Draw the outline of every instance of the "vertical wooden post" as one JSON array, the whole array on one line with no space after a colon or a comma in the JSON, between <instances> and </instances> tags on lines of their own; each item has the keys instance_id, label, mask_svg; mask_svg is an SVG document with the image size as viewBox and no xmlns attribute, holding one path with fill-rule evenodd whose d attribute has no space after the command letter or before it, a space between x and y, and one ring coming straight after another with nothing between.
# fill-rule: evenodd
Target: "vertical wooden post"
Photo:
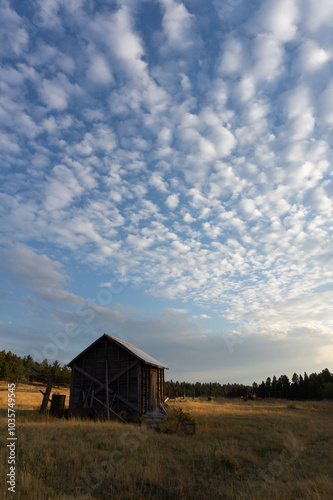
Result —
<instances>
[{"instance_id":1,"label":"vertical wooden post","mask_svg":"<svg viewBox=\"0 0 333 500\"><path fill-rule=\"evenodd\" d=\"M49 400L50 392L51 394L52 384L51 379L49 379L48 382L44 395L41 407L39 413L45 413L47 409L47 407Z\"/></svg>"},{"instance_id":2,"label":"vertical wooden post","mask_svg":"<svg viewBox=\"0 0 333 500\"><path fill-rule=\"evenodd\" d=\"M127 374L126 387L126 399L129 400L129 371L128 369L126 376Z\"/></svg>"},{"instance_id":3,"label":"vertical wooden post","mask_svg":"<svg viewBox=\"0 0 333 500\"><path fill-rule=\"evenodd\" d=\"M164 404L165 394L164 392L165 388L164 373L164 369L162 369L162 400ZM170 395L170 390L169 392L169 397Z\"/></svg>"},{"instance_id":4,"label":"vertical wooden post","mask_svg":"<svg viewBox=\"0 0 333 500\"><path fill-rule=\"evenodd\" d=\"M75 382L74 377L76 376L75 372L74 367L71 367L71 371L70 386L70 391L69 404L69 408L72 408L74 405L74 388Z\"/></svg>"},{"instance_id":5,"label":"vertical wooden post","mask_svg":"<svg viewBox=\"0 0 333 500\"><path fill-rule=\"evenodd\" d=\"M107 420L110 421L110 417L109 402L109 392L108 375L108 365L107 360L105 361L106 365L105 379L106 389L106 406L107 416Z\"/></svg>"},{"instance_id":6,"label":"vertical wooden post","mask_svg":"<svg viewBox=\"0 0 333 500\"><path fill-rule=\"evenodd\" d=\"M158 406L161 401L162 403L161 398L161 389L160 372L161 371L158 367L157 370L157 386L158 402Z\"/></svg>"},{"instance_id":7,"label":"vertical wooden post","mask_svg":"<svg viewBox=\"0 0 333 500\"><path fill-rule=\"evenodd\" d=\"M145 373L145 411L146 413L149 409L148 402L148 369L146 365L144 365Z\"/></svg>"},{"instance_id":8,"label":"vertical wooden post","mask_svg":"<svg viewBox=\"0 0 333 500\"><path fill-rule=\"evenodd\" d=\"M139 409L139 412L141 415L142 411L142 393L141 374L141 362L138 362L137 369L137 405Z\"/></svg>"}]
</instances>

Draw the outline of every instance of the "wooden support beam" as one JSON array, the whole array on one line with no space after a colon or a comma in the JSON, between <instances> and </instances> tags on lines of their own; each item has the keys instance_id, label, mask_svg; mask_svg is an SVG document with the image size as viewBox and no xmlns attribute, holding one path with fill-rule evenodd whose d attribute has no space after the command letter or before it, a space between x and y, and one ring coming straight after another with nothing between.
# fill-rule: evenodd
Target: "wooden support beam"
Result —
<instances>
[{"instance_id":1,"label":"wooden support beam","mask_svg":"<svg viewBox=\"0 0 333 500\"><path fill-rule=\"evenodd\" d=\"M130 402L123 397L119 395L116 392L115 396L117 399L121 401L126 405L133 409L134 411L139 412L139 408L135 405ZM112 394L115 394L110 390L109 388L109 392Z\"/></svg>"},{"instance_id":2,"label":"wooden support beam","mask_svg":"<svg viewBox=\"0 0 333 500\"><path fill-rule=\"evenodd\" d=\"M119 415L111 408L108 409L117 417L122 421L125 423L126 423L128 422ZM106 407L105 403L104 403L100 400L94 396L94 399L101 404Z\"/></svg>"},{"instance_id":3,"label":"wooden support beam","mask_svg":"<svg viewBox=\"0 0 333 500\"><path fill-rule=\"evenodd\" d=\"M93 390L93 386L94 382L91 382L91 384L87 393L86 395L84 391L83 392L83 406L84 408L88 408L88 402L89 396L92 390Z\"/></svg>"},{"instance_id":4,"label":"wooden support beam","mask_svg":"<svg viewBox=\"0 0 333 500\"><path fill-rule=\"evenodd\" d=\"M45 394L46 393L40 390L39 391L42 395L43 393L43 397ZM49 402L51 402L51 399L48 399Z\"/></svg>"},{"instance_id":5,"label":"wooden support beam","mask_svg":"<svg viewBox=\"0 0 333 500\"><path fill-rule=\"evenodd\" d=\"M142 411L142 391L141 384L142 386L141 379L141 365L142 364L138 363L137 370L137 398L139 410L140 414Z\"/></svg>"},{"instance_id":6,"label":"wooden support beam","mask_svg":"<svg viewBox=\"0 0 333 500\"><path fill-rule=\"evenodd\" d=\"M100 390L99 388L95 393L95 395L106 387L107 386L93 376L75 364L73 366L73 370L75 369L91 380L93 380L96 384L100 386ZM134 405L123 397L113 391L109 388L108 391L110 394L115 395L116 398L121 401L125 404L133 409L137 412L139 411L138 407Z\"/></svg>"},{"instance_id":7,"label":"wooden support beam","mask_svg":"<svg viewBox=\"0 0 333 500\"><path fill-rule=\"evenodd\" d=\"M73 366L73 371L74 369L78 371L84 375L88 378L93 381L100 386L102 386L102 388L104 388L104 384L97 379L81 368L75 364Z\"/></svg>"},{"instance_id":8,"label":"wooden support beam","mask_svg":"<svg viewBox=\"0 0 333 500\"><path fill-rule=\"evenodd\" d=\"M129 371L139 363L136 361L135 361L122 370L109 380L109 384L110 384L127 372Z\"/></svg>"},{"instance_id":9,"label":"wooden support beam","mask_svg":"<svg viewBox=\"0 0 333 500\"><path fill-rule=\"evenodd\" d=\"M164 392L165 388L164 375L164 370L162 370L162 401L164 401L165 396Z\"/></svg>"},{"instance_id":10,"label":"wooden support beam","mask_svg":"<svg viewBox=\"0 0 333 500\"><path fill-rule=\"evenodd\" d=\"M145 372L145 413L149 410L148 403L148 369L147 365L144 366Z\"/></svg>"},{"instance_id":11,"label":"wooden support beam","mask_svg":"<svg viewBox=\"0 0 333 500\"><path fill-rule=\"evenodd\" d=\"M41 407L39 413L41 413L41 414L46 412L48 403L50 401L49 397L51 392L52 387L52 383L50 378L48 381L48 382L44 395Z\"/></svg>"},{"instance_id":12,"label":"wooden support beam","mask_svg":"<svg viewBox=\"0 0 333 500\"><path fill-rule=\"evenodd\" d=\"M138 364L137 360L122 370L116 375L109 380L108 385L109 385L112 383L124 374L130 370ZM96 392L95 394L97 395L98 394L105 388L105 384L103 384Z\"/></svg>"},{"instance_id":13,"label":"wooden support beam","mask_svg":"<svg viewBox=\"0 0 333 500\"><path fill-rule=\"evenodd\" d=\"M74 396L75 376L74 370L72 369L70 381L70 393L69 404L69 408L72 408L73 404Z\"/></svg>"},{"instance_id":14,"label":"wooden support beam","mask_svg":"<svg viewBox=\"0 0 333 500\"><path fill-rule=\"evenodd\" d=\"M108 365L107 360L105 361L106 365L106 369L105 374L106 372L105 378L106 396L106 410L107 420L110 421L109 401L109 392L108 371Z\"/></svg>"}]
</instances>

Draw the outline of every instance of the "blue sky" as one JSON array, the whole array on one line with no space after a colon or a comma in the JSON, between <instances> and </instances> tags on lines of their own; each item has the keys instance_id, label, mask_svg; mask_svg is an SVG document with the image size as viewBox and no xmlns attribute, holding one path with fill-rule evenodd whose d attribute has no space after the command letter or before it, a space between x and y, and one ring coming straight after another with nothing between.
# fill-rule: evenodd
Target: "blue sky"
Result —
<instances>
[{"instance_id":1,"label":"blue sky","mask_svg":"<svg viewBox=\"0 0 333 500\"><path fill-rule=\"evenodd\" d=\"M332 317L333 303L332 202L333 83L332 64L333 3L329 0L208 1L142 0L99 1L87 0L34 0L30 2L1 0L0 81L1 171L0 214L1 310L0 325L2 347L20 355L30 354L38 360L67 362L104 332L132 343L169 366L168 379L252 383L270 376L333 369Z\"/></svg>"}]
</instances>

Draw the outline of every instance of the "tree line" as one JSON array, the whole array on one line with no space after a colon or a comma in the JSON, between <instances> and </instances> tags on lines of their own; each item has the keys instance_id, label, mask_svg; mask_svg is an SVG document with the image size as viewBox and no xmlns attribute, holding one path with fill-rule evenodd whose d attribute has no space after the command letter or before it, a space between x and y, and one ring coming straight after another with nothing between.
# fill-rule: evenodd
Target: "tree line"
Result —
<instances>
[{"instance_id":1,"label":"tree line","mask_svg":"<svg viewBox=\"0 0 333 500\"><path fill-rule=\"evenodd\" d=\"M258 397L278 397L290 399L333 399L333 374L326 368L319 373L313 373L309 375L305 372L303 376L296 373L293 374L291 381L289 379L286 375L283 375L278 378L274 375L272 379L269 377L259 385L254 383L252 387Z\"/></svg>"},{"instance_id":2,"label":"tree line","mask_svg":"<svg viewBox=\"0 0 333 500\"><path fill-rule=\"evenodd\" d=\"M165 393L166 397L198 397L202 396L209 397L242 397L255 394L256 397L267 398L304 399L333 399L333 375L326 367L322 372L309 375L305 372L303 376L295 373L290 381L287 375L282 375L278 378L274 376L263 381L259 384L255 382L250 386L239 384L200 383L175 382L172 380L165 382Z\"/></svg>"},{"instance_id":3,"label":"tree line","mask_svg":"<svg viewBox=\"0 0 333 500\"><path fill-rule=\"evenodd\" d=\"M29 355L22 358L14 354L10 351L7 352L4 350L0 352L0 380L9 380L18 383L31 382L29 383L39 382L46 384L51 377L53 385L69 386L71 370L65 366L61 366L57 360L53 364L49 364L46 359L39 363L33 360L33 358Z\"/></svg>"},{"instance_id":4,"label":"tree line","mask_svg":"<svg viewBox=\"0 0 333 500\"><path fill-rule=\"evenodd\" d=\"M235 384L226 384L222 385L216 382L212 383L202 383L198 382L194 383L180 382L171 380L165 382L165 393L166 397L174 398L175 397L198 397L202 396L213 397L242 397L252 392L252 387L241 384L233 383Z\"/></svg>"},{"instance_id":5,"label":"tree line","mask_svg":"<svg viewBox=\"0 0 333 500\"><path fill-rule=\"evenodd\" d=\"M255 382L251 386L239 384L202 383L175 382L171 380L165 382L165 396L170 397L225 397L230 398L247 396L254 393L257 397L266 398L307 399L333 399L333 374L326 368L319 373L299 375L294 373L290 381L287 375L269 377L259 384ZM16 382L40 382L46 384L51 377L53 385L69 386L71 370L66 366L61 366L57 360L50 365L46 359L39 364L29 355L22 358L8 351L2 350L0 354L0 380L8 380Z\"/></svg>"}]
</instances>

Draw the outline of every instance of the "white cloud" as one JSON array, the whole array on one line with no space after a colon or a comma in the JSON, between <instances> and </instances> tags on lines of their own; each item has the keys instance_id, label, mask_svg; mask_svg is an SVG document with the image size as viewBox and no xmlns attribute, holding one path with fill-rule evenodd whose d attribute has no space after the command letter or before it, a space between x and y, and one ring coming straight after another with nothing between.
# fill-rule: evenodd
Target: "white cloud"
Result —
<instances>
[{"instance_id":1,"label":"white cloud","mask_svg":"<svg viewBox=\"0 0 333 500\"><path fill-rule=\"evenodd\" d=\"M165 10L162 22L168 45L174 50L181 51L186 49L192 45L191 34L192 20L192 16L185 7L183 3L177 3L173 0L159 0Z\"/></svg>"},{"instance_id":2,"label":"white cloud","mask_svg":"<svg viewBox=\"0 0 333 500\"><path fill-rule=\"evenodd\" d=\"M50 79L43 79L39 89L39 93L44 104L51 110L57 110L62 111L67 108L70 95L73 91L75 91L79 89L78 85L75 86L71 85L67 78L64 74L58 74L56 78Z\"/></svg>"},{"instance_id":3,"label":"white cloud","mask_svg":"<svg viewBox=\"0 0 333 500\"><path fill-rule=\"evenodd\" d=\"M306 27L309 31L314 32L318 31L320 28L324 28L325 26L330 27L333 25L333 6L330 0L323 0L320 4L320 8L318 8L318 3L314 0L306 0L305 5L303 16L304 16Z\"/></svg>"},{"instance_id":4,"label":"white cloud","mask_svg":"<svg viewBox=\"0 0 333 500\"><path fill-rule=\"evenodd\" d=\"M247 216L251 218L253 217L257 217L261 215L259 211L257 209L254 200L246 198L242 198L241 202L240 203L241 208Z\"/></svg>"},{"instance_id":5,"label":"white cloud","mask_svg":"<svg viewBox=\"0 0 333 500\"><path fill-rule=\"evenodd\" d=\"M45 208L49 211L53 211L65 208L71 204L75 198L80 197L84 190L78 180L68 168L63 165L58 165L53 168L53 173L54 177L50 180L45 190L46 197L45 202Z\"/></svg>"},{"instance_id":6,"label":"white cloud","mask_svg":"<svg viewBox=\"0 0 333 500\"><path fill-rule=\"evenodd\" d=\"M315 357L316 357L316 361L319 365L323 366L330 365L333 355L333 346L330 344L329 344L317 347Z\"/></svg>"},{"instance_id":7,"label":"white cloud","mask_svg":"<svg viewBox=\"0 0 333 500\"><path fill-rule=\"evenodd\" d=\"M88 72L88 78L92 81L96 83L104 84L108 84L113 83L114 79L111 71L109 65L106 60L102 55L98 54L93 54L91 62Z\"/></svg>"},{"instance_id":8,"label":"white cloud","mask_svg":"<svg viewBox=\"0 0 333 500\"><path fill-rule=\"evenodd\" d=\"M175 340L168 330L176 319L199 347L221 345L199 326L194 326L194 319L209 319L216 335L218 320L245 323L252 326L256 335L279 338L295 336L300 327L306 337L329 329L331 298L318 287L332 281L330 249L333 187L331 178L333 102L331 66L330 6L309 1L271 0L252 6L248 12L244 2L231 12L221 32L207 7L204 17L194 4L187 8L183 2L164 0L143 21L138 14L150 6L129 0L104 7L74 0L65 3L51 0L42 5L54 15L37 33L27 32L26 41L12 46L3 38L0 50L6 57L0 71L1 84L0 115L2 156L1 227L13 241L34 243L41 253L23 246L11 246L21 265L26 257L31 274L17 267L7 248L5 255L16 281L37 297L74 303L80 299L70 292L64 269L67 265L76 280L76 261L84 270L89 289L98 280L110 292L110 269L128 282L129 293L120 298L123 304L146 291L145 306L149 310L151 297L177 300L179 311L169 310L151 321L142 313L99 305L93 325L98 329L111 322L125 335L133 332L132 314L142 318L135 324L150 340L153 330L144 333L144 327L162 324L170 342L183 343L182 334ZM3 28L19 37L28 28L24 20L5 2L1 3ZM47 290L47 276L55 286ZM38 264L43 272L38 285ZM180 311L185 300L188 306L186 312ZM315 22L308 26L311 11Z\"/></svg>"},{"instance_id":9,"label":"white cloud","mask_svg":"<svg viewBox=\"0 0 333 500\"><path fill-rule=\"evenodd\" d=\"M191 215L191 214L187 212L184 216L184 220L186 223L190 223L195 221L195 220Z\"/></svg>"},{"instance_id":10,"label":"white cloud","mask_svg":"<svg viewBox=\"0 0 333 500\"><path fill-rule=\"evenodd\" d=\"M321 106L322 114L326 122L330 124L333 124L333 79L330 80L320 97L320 102Z\"/></svg>"},{"instance_id":11,"label":"white cloud","mask_svg":"<svg viewBox=\"0 0 333 500\"><path fill-rule=\"evenodd\" d=\"M317 209L319 213L323 213L329 216L331 216L333 209L332 200L327 194L322 186L321 186L314 190L314 191L312 195L312 200L313 206Z\"/></svg>"},{"instance_id":12,"label":"white cloud","mask_svg":"<svg viewBox=\"0 0 333 500\"><path fill-rule=\"evenodd\" d=\"M57 13L62 3L62 0L46 0L43 2L42 0L38 0L39 5L39 9L37 9L36 19L35 21L41 25L48 25L49 22L51 26L53 23L51 18L57 19ZM39 19L38 14L40 17Z\"/></svg>"},{"instance_id":13,"label":"white cloud","mask_svg":"<svg viewBox=\"0 0 333 500\"><path fill-rule=\"evenodd\" d=\"M165 193L168 192L168 187L167 183L163 180L162 175L157 172L154 172L151 177L149 181L149 184L154 187L160 191Z\"/></svg>"},{"instance_id":14,"label":"white cloud","mask_svg":"<svg viewBox=\"0 0 333 500\"><path fill-rule=\"evenodd\" d=\"M5 151L11 153L17 153L21 150L17 142L17 138L14 134L3 133L0 137L0 146L2 151Z\"/></svg>"},{"instance_id":15,"label":"white cloud","mask_svg":"<svg viewBox=\"0 0 333 500\"><path fill-rule=\"evenodd\" d=\"M283 50L278 40L270 34L258 34L254 46L254 57L255 63L253 71L253 75L257 81L265 81L270 82L274 80L280 75L284 68L283 65Z\"/></svg>"},{"instance_id":16,"label":"white cloud","mask_svg":"<svg viewBox=\"0 0 333 500\"><path fill-rule=\"evenodd\" d=\"M176 209L179 204L179 194L172 194L168 196L166 200L166 203L170 210Z\"/></svg>"},{"instance_id":17,"label":"white cloud","mask_svg":"<svg viewBox=\"0 0 333 500\"><path fill-rule=\"evenodd\" d=\"M288 115L291 120L293 120L292 126L293 138L296 140L304 139L310 135L314 129L315 123L311 101L310 93L308 88L304 86L299 86L290 95L288 99Z\"/></svg>"},{"instance_id":18,"label":"white cloud","mask_svg":"<svg viewBox=\"0 0 333 500\"><path fill-rule=\"evenodd\" d=\"M50 302L55 302L62 301L71 304L77 304L82 303L83 299L64 289L67 280L60 263L52 260L45 255L36 253L33 249L24 245L16 245L2 250L2 263L15 277L25 288L44 300Z\"/></svg>"},{"instance_id":19,"label":"white cloud","mask_svg":"<svg viewBox=\"0 0 333 500\"><path fill-rule=\"evenodd\" d=\"M182 253L186 253L190 251L190 246L183 243L177 240L176 241L172 241L171 244L178 252ZM179 290L185 291L187 287L186 286L184 283L178 285Z\"/></svg>"},{"instance_id":20,"label":"white cloud","mask_svg":"<svg viewBox=\"0 0 333 500\"><path fill-rule=\"evenodd\" d=\"M73 125L74 121L72 117L69 115L60 117L56 119L53 115L52 115L42 121L42 125L43 129L44 129L49 133L58 132L64 129L68 128Z\"/></svg>"},{"instance_id":21,"label":"white cloud","mask_svg":"<svg viewBox=\"0 0 333 500\"><path fill-rule=\"evenodd\" d=\"M241 42L235 38L231 38L225 43L223 47L223 51L221 59L219 66L219 71L223 74L232 74L238 72L242 69L243 59L243 48Z\"/></svg>"},{"instance_id":22,"label":"white cloud","mask_svg":"<svg viewBox=\"0 0 333 500\"><path fill-rule=\"evenodd\" d=\"M9 0L5 0L1 3L0 10L0 24L1 28L0 42L0 53L5 56L12 54L19 56L25 52L28 49L30 36L28 23L24 23L24 21L11 6Z\"/></svg>"},{"instance_id":23,"label":"white cloud","mask_svg":"<svg viewBox=\"0 0 333 500\"><path fill-rule=\"evenodd\" d=\"M332 59L332 50L326 50L319 45L316 41L310 39L303 42L300 48L300 62L302 69L308 72L318 71L320 69L330 60Z\"/></svg>"},{"instance_id":24,"label":"white cloud","mask_svg":"<svg viewBox=\"0 0 333 500\"><path fill-rule=\"evenodd\" d=\"M158 134L158 140L159 144L164 145L170 145L172 141L173 136L172 132L169 128L165 127L163 128L162 128Z\"/></svg>"},{"instance_id":25,"label":"white cloud","mask_svg":"<svg viewBox=\"0 0 333 500\"><path fill-rule=\"evenodd\" d=\"M277 41L281 42L287 42L295 38L297 31L297 23L299 18L298 5L298 0L269 0L264 2L261 11L260 21L261 21L260 25L262 29L272 34Z\"/></svg>"},{"instance_id":26,"label":"white cloud","mask_svg":"<svg viewBox=\"0 0 333 500\"><path fill-rule=\"evenodd\" d=\"M215 125L212 129L208 136L213 144L218 158L222 158L226 156L229 156L236 145L236 140L233 134L226 128L219 125Z\"/></svg>"},{"instance_id":27,"label":"white cloud","mask_svg":"<svg viewBox=\"0 0 333 500\"><path fill-rule=\"evenodd\" d=\"M129 234L127 238L127 242L136 249L143 250L147 249L154 244L154 238L150 237L141 237L143 236Z\"/></svg>"},{"instance_id":28,"label":"white cloud","mask_svg":"<svg viewBox=\"0 0 333 500\"><path fill-rule=\"evenodd\" d=\"M92 31L109 47L111 52L123 65L126 70L131 74L144 79L146 74L146 64L142 59L144 51L140 38L134 33L132 26L132 22L129 9L125 6L123 6L113 14L103 16L97 15L95 19L91 24Z\"/></svg>"},{"instance_id":29,"label":"white cloud","mask_svg":"<svg viewBox=\"0 0 333 500\"><path fill-rule=\"evenodd\" d=\"M236 91L242 101L247 101L251 99L254 95L255 91L255 84L254 77L251 75L246 75L242 76L241 80L237 86Z\"/></svg>"},{"instance_id":30,"label":"white cloud","mask_svg":"<svg viewBox=\"0 0 333 500\"><path fill-rule=\"evenodd\" d=\"M41 87L40 92L43 102L51 109L63 110L67 107L68 99L68 94L56 83L49 81L43 81Z\"/></svg>"},{"instance_id":31,"label":"white cloud","mask_svg":"<svg viewBox=\"0 0 333 500\"><path fill-rule=\"evenodd\" d=\"M85 157L101 151L101 150L107 154L111 152L116 146L116 140L114 132L107 126L100 125L94 127L93 131L85 134L82 141L75 146L76 152L81 156ZM68 150L70 153L73 147L69 147Z\"/></svg>"}]
</instances>

